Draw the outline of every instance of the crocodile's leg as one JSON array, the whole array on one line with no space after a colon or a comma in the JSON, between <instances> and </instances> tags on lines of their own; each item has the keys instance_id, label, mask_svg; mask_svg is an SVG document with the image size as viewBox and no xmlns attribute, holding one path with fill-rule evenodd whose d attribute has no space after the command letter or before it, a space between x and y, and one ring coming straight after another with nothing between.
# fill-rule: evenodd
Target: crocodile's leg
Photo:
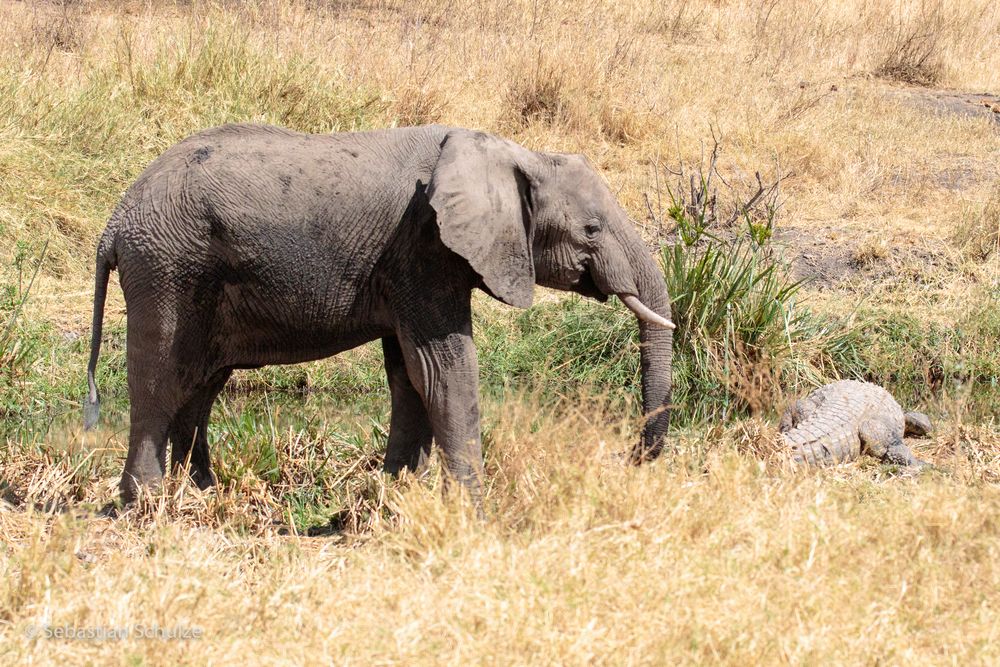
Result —
<instances>
[{"instance_id":1,"label":"crocodile's leg","mask_svg":"<svg viewBox=\"0 0 1000 667\"><path fill-rule=\"evenodd\" d=\"M808 396L792 403L783 413L779 423L779 432L787 432L799 426L803 422L814 414L822 402L820 398L812 396Z\"/></svg>"},{"instance_id":2,"label":"crocodile's leg","mask_svg":"<svg viewBox=\"0 0 1000 667\"><path fill-rule=\"evenodd\" d=\"M879 459L885 459L891 443L895 438L901 440L901 435L893 435L893 429L890 425L879 419L869 419L860 424L858 433L861 443L861 453L869 455Z\"/></svg>"},{"instance_id":3,"label":"crocodile's leg","mask_svg":"<svg viewBox=\"0 0 1000 667\"><path fill-rule=\"evenodd\" d=\"M860 425L859 432L862 453L866 453L888 463L904 466L911 466L922 467L928 465L914 456L903 440L902 434L882 420L873 419L864 422Z\"/></svg>"},{"instance_id":4,"label":"crocodile's leg","mask_svg":"<svg viewBox=\"0 0 1000 667\"><path fill-rule=\"evenodd\" d=\"M929 466L930 464L916 457L908 447L901 440L897 443L891 444L885 458L887 462L909 467L914 467L921 468Z\"/></svg>"}]
</instances>

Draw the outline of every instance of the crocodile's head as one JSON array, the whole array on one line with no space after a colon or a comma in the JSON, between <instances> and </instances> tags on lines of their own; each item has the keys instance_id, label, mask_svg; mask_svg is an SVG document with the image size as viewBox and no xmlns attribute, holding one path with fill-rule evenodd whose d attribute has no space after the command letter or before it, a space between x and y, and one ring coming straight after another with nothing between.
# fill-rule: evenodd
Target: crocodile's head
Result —
<instances>
[{"instance_id":1,"label":"crocodile's head","mask_svg":"<svg viewBox=\"0 0 1000 667\"><path fill-rule=\"evenodd\" d=\"M904 414L905 426L904 435L908 437L925 437L929 436L933 429L931 422L927 415L917 412L909 412Z\"/></svg>"}]
</instances>

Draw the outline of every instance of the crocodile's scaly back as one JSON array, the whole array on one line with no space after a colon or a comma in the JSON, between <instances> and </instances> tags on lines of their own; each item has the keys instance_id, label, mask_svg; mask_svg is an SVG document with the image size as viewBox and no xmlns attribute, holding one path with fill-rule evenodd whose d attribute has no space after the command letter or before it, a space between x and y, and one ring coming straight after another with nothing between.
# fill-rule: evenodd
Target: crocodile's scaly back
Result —
<instances>
[{"instance_id":1,"label":"crocodile's scaly back","mask_svg":"<svg viewBox=\"0 0 1000 667\"><path fill-rule=\"evenodd\" d=\"M863 452L884 460L905 465L914 465L920 463L905 446L903 438L906 421L901 407L887 391L875 384L847 380L835 382L821 387L789 407L781 419L780 430L797 463L819 466L830 465L855 459Z\"/></svg>"}]
</instances>

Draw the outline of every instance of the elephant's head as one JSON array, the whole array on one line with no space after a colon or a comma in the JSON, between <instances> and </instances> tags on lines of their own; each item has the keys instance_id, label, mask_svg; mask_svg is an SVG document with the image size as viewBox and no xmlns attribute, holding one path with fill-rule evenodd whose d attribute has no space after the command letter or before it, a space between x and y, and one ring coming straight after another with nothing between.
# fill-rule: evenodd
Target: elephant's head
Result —
<instances>
[{"instance_id":1,"label":"elephant's head","mask_svg":"<svg viewBox=\"0 0 1000 667\"><path fill-rule=\"evenodd\" d=\"M464 130L452 130L446 135L426 193L436 214L442 240L450 249L465 258L482 279L483 287L497 299L522 308L531 305L534 284L571 291L601 300L616 294L638 318L641 346L641 372L644 412L648 417L641 440L631 459L636 463L658 456L668 427L672 364L672 330L670 300L660 269L628 217L598 173L582 155L537 153L497 137Z\"/></svg>"}]
</instances>

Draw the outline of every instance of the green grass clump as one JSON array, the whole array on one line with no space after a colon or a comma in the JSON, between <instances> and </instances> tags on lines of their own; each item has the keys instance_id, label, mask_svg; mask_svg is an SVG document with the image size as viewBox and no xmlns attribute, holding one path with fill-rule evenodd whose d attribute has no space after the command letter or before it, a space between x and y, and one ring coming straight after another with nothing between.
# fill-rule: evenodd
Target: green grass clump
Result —
<instances>
[{"instance_id":1,"label":"green grass clump","mask_svg":"<svg viewBox=\"0 0 1000 667\"><path fill-rule=\"evenodd\" d=\"M862 374L858 353L859 331L848 322L817 315L798 303L800 283L791 280L783 263L769 248L744 237L730 241L701 237L661 248L661 263L673 303L673 318L678 327L674 337L674 400L677 405L677 423L683 424L711 419L725 419L781 409L781 392L807 388L834 376ZM553 399L588 388L607 395L615 404L641 405L637 322L631 313L614 301L604 304L572 297L532 308L510 320L482 317L476 326L483 385L494 393L514 386L525 387Z\"/></svg>"},{"instance_id":2,"label":"green grass clump","mask_svg":"<svg viewBox=\"0 0 1000 667\"><path fill-rule=\"evenodd\" d=\"M38 256L33 258L30 245L24 242L15 244L10 266L0 273L0 416L5 418L21 414L26 405L24 387L32 379L35 366L43 352L38 336L38 327L27 323L22 316L41 266L45 253L45 245Z\"/></svg>"},{"instance_id":3,"label":"green grass clump","mask_svg":"<svg viewBox=\"0 0 1000 667\"><path fill-rule=\"evenodd\" d=\"M571 297L537 306L509 317L498 316L494 308L480 308L476 324L476 343L479 354L481 379L485 390L496 393L522 388L553 398L581 389L606 389L611 397L621 389L634 390L638 387L638 339L634 316L625 308Z\"/></svg>"},{"instance_id":4,"label":"green grass clump","mask_svg":"<svg viewBox=\"0 0 1000 667\"><path fill-rule=\"evenodd\" d=\"M994 397L1000 382L1000 349L995 345L1000 336L1000 303L992 296L987 296L971 304L966 316L951 327L925 320L911 314L892 311L865 313L860 316L865 320L866 344L859 355L865 378L890 388L900 402L910 406L921 405L940 399L958 400L979 418L998 415Z\"/></svg>"},{"instance_id":5,"label":"green grass clump","mask_svg":"<svg viewBox=\"0 0 1000 667\"><path fill-rule=\"evenodd\" d=\"M310 403L309 399L292 403L269 400L266 394L262 397L225 397L218 405L209 428L209 436L219 482L229 488L252 488L259 484L270 488L286 507L288 515L299 531L326 524L332 529L349 529L357 526L339 524L342 520L355 525L370 514L368 486L372 481L371 476L355 474L358 470L372 472L380 469L388 435L388 423L383 421L387 404L366 397L323 404Z\"/></svg>"},{"instance_id":6,"label":"green grass clump","mask_svg":"<svg viewBox=\"0 0 1000 667\"><path fill-rule=\"evenodd\" d=\"M678 243L661 248L661 261L672 300L673 318L678 327L675 333L675 375L680 397L686 398L693 418L724 418L780 409L783 391L811 387L830 377L858 373L858 331L850 323L817 315L798 303L802 282L792 280L785 265L762 238L749 235L726 241L700 234L680 236Z\"/></svg>"}]
</instances>

